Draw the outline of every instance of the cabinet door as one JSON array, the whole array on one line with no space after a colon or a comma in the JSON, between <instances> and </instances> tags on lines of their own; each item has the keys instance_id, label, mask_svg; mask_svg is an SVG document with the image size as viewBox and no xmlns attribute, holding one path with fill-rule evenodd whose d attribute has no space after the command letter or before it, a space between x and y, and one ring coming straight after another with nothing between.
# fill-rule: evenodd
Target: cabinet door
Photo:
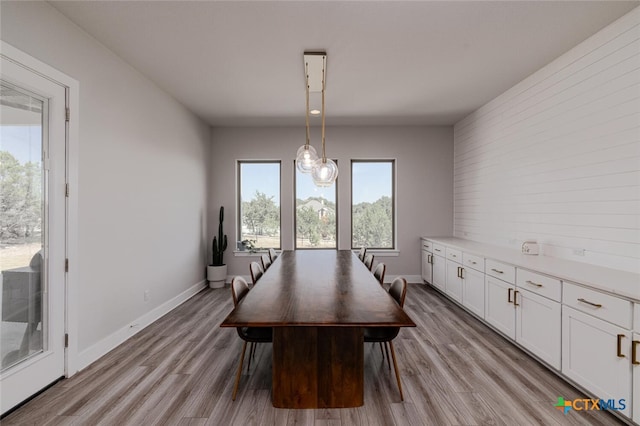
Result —
<instances>
[{"instance_id":1,"label":"cabinet door","mask_svg":"<svg viewBox=\"0 0 640 426\"><path fill-rule=\"evenodd\" d=\"M467 309L484 319L485 297L485 274L476 270L464 267L463 270L463 286L462 303Z\"/></svg>"},{"instance_id":2,"label":"cabinet door","mask_svg":"<svg viewBox=\"0 0 640 426\"><path fill-rule=\"evenodd\" d=\"M458 302L462 302L462 279L459 275L461 266L460 264L453 261L446 259L446 284L445 286L447 295L448 295L454 300Z\"/></svg>"},{"instance_id":3,"label":"cabinet door","mask_svg":"<svg viewBox=\"0 0 640 426\"><path fill-rule=\"evenodd\" d=\"M434 255L432 258L432 274L433 280L432 284L436 287L443 291L445 290L446 272L445 260L444 257Z\"/></svg>"},{"instance_id":4,"label":"cabinet door","mask_svg":"<svg viewBox=\"0 0 640 426\"><path fill-rule=\"evenodd\" d=\"M421 271L422 279L428 283L432 283L432 265L430 261L432 256L430 253L423 249L422 254L422 267Z\"/></svg>"},{"instance_id":5,"label":"cabinet door","mask_svg":"<svg viewBox=\"0 0 640 426\"><path fill-rule=\"evenodd\" d=\"M561 304L554 301L520 288L518 287L514 296L516 305L516 341L553 367L560 370L561 366Z\"/></svg>"},{"instance_id":6,"label":"cabinet door","mask_svg":"<svg viewBox=\"0 0 640 426\"><path fill-rule=\"evenodd\" d=\"M636 348L635 358L632 358L633 378L633 422L640 424L640 333L634 333L633 335L632 350L634 345Z\"/></svg>"},{"instance_id":7,"label":"cabinet door","mask_svg":"<svg viewBox=\"0 0 640 426\"><path fill-rule=\"evenodd\" d=\"M512 301L515 288L516 287L498 279L485 275L485 320L494 327L512 339L515 339L515 307Z\"/></svg>"},{"instance_id":8,"label":"cabinet door","mask_svg":"<svg viewBox=\"0 0 640 426\"><path fill-rule=\"evenodd\" d=\"M619 412L626 416L630 416L632 379L631 362L631 332L622 328L566 306L562 307L562 373L594 394L600 399L609 400L615 400L617 406L620 399L624 399L627 407ZM620 352L618 352L618 342L620 342Z\"/></svg>"}]
</instances>

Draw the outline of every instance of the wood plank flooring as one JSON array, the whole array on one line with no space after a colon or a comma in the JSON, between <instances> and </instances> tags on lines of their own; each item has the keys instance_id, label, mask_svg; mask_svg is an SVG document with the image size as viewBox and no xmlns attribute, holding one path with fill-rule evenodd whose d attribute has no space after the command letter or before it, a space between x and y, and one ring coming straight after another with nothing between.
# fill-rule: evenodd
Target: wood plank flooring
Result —
<instances>
[{"instance_id":1,"label":"wood plank flooring","mask_svg":"<svg viewBox=\"0 0 640 426\"><path fill-rule=\"evenodd\" d=\"M383 361L378 345L366 344L365 349L365 406L350 409L292 410L274 408L271 403L271 344L260 344L249 372L244 368L237 399L232 402L231 395L242 342L234 329L222 329L218 326L232 308L230 289L205 290L156 322L72 378L61 381L2 420L3 425L292 425L554 425L604 425L621 424L616 418L605 412L570 412L566 415L553 407L560 395L568 400L585 396L544 368L537 362L428 286L411 284L408 291L405 308L418 327L402 329L395 343L406 401L401 403L393 373Z\"/></svg>"}]
</instances>

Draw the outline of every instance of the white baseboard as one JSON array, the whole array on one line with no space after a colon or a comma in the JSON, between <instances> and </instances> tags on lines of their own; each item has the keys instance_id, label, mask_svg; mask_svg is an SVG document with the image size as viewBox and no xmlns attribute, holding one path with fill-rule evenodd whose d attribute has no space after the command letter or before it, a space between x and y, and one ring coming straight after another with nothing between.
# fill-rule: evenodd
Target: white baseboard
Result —
<instances>
[{"instance_id":1,"label":"white baseboard","mask_svg":"<svg viewBox=\"0 0 640 426\"><path fill-rule=\"evenodd\" d=\"M77 365L77 372L85 368L154 322L192 297L199 292L207 285L207 281L203 280L164 303L145 314L124 327L120 329L78 354ZM70 371L69 376L73 375Z\"/></svg>"}]
</instances>

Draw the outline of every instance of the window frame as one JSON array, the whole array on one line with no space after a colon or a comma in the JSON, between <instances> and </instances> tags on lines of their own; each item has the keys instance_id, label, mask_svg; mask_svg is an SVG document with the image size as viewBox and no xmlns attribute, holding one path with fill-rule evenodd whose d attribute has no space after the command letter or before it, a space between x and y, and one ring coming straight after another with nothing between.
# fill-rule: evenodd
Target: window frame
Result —
<instances>
[{"instance_id":1,"label":"window frame","mask_svg":"<svg viewBox=\"0 0 640 426\"><path fill-rule=\"evenodd\" d=\"M273 248L277 250L282 250L282 161L278 159L266 160L236 160L236 167L237 168L236 179L237 188L236 195L236 207L237 212L236 217L236 235L234 251L238 251L237 243L242 240L242 188L242 164L278 164L278 174L279 186L278 184L279 197L278 201L279 205L279 243L278 247L266 247L269 248Z\"/></svg>"},{"instance_id":2,"label":"window frame","mask_svg":"<svg viewBox=\"0 0 640 426\"><path fill-rule=\"evenodd\" d=\"M335 208L336 230L336 243L335 248L317 247L298 247L297 242L297 188L298 182L296 165L294 159L293 164L293 203L293 228L294 250L338 250L339 246L339 207L338 186L339 176L334 183L335 195ZM338 159L333 159L334 163L338 164Z\"/></svg>"},{"instance_id":3,"label":"window frame","mask_svg":"<svg viewBox=\"0 0 640 426\"><path fill-rule=\"evenodd\" d=\"M392 247L365 247L369 250L387 250L392 251L396 250L397 245L396 236L396 189L396 159L351 159L350 170L350 222L350 244L351 250L359 249L361 246L354 247L353 230L353 196L354 192L353 171L353 167L355 163L391 163L391 188L392 192L391 197L391 203L392 213L391 217L392 221L391 227L392 235L391 239L392 243Z\"/></svg>"}]
</instances>

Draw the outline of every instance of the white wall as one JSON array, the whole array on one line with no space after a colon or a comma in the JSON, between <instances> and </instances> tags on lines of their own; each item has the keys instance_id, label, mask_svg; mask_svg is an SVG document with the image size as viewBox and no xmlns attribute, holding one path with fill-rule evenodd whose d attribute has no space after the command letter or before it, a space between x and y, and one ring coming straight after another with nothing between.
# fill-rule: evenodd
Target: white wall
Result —
<instances>
[{"instance_id":1,"label":"white wall","mask_svg":"<svg viewBox=\"0 0 640 426\"><path fill-rule=\"evenodd\" d=\"M148 321L181 294L203 283L206 222L208 167L210 160L210 128L154 84L77 27L44 2L2 2L1 33L2 40L78 80L80 87L80 111L72 111L72 117L79 117L79 187L77 193L79 222L71 225L78 227L80 257L69 261L79 263L78 275L79 313L77 342L81 363L85 365L137 330L128 325ZM150 300L144 303L144 290L150 290Z\"/></svg>"},{"instance_id":2,"label":"white wall","mask_svg":"<svg viewBox=\"0 0 640 426\"><path fill-rule=\"evenodd\" d=\"M387 275L420 275L420 254L419 237L423 235L451 235L453 211L452 190L453 163L452 127L327 127L327 156L338 160L340 173L338 180L338 243L340 249L350 249L350 159L396 159L397 184L397 248L400 252L399 257L377 257L387 265ZM210 230L217 231L217 215L220 204L225 206L225 230L230 242L236 241L237 217L236 168L237 160L268 159L281 160L281 203L282 249L293 249L294 242L293 225L294 199L293 189L294 159L297 148L303 144L305 138L304 117L301 117L301 126L288 128L214 128L212 132L212 173L211 177ZM229 275L249 275L248 266L251 258L233 256L231 243L225 254ZM312 128L312 145L318 149L318 128Z\"/></svg>"},{"instance_id":3,"label":"white wall","mask_svg":"<svg viewBox=\"0 0 640 426\"><path fill-rule=\"evenodd\" d=\"M630 271L640 272L640 7L629 13L459 122L454 127L454 165L455 235L462 238L519 248L523 240L532 239L542 243L544 254Z\"/></svg>"}]
</instances>

